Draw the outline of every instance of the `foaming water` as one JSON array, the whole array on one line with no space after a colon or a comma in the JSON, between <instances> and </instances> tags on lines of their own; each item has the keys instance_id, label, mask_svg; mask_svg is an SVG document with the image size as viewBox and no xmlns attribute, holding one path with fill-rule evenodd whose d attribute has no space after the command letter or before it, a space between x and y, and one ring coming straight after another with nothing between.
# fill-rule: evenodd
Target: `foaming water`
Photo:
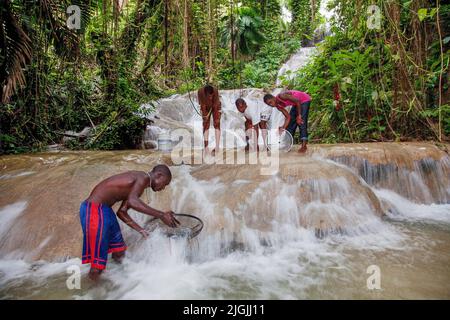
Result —
<instances>
[{"instance_id":1,"label":"foaming water","mask_svg":"<svg viewBox=\"0 0 450 320\"><path fill-rule=\"evenodd\" d=\"M317 239L312 231L300 230L296 238L281 245L264 246L255 242L255 248L244 250L237 250L225 255L204 260L195 258L196 251L202 248L202 240L197 245L181 240L169 239L156 232L147 241L138 241L130 250L127 258L122 265L110 263L103 279L98 286L93 286L86 280L87 266L82 267L84 279L80 290L68 290L65 286L67 267L80 264L79 260L70 260L64 263L45 264L34 266L21 261L3 261L0 265L0 283L3 288L0 292L4 298L49 298L53 297L83 299L287 299L314 298L367 298L378 297L365 289L366 269L373 262L389 264L395 258L399 264L406 256L415 252L414 246L407 243L406 233L399 228L388 227L374 237L333 235L323 240ZM396 297L395 290L384 292L381 298ZM421 292L419 286L409 291L412 297ZM393 284L383 278L385 287ZM248 239L255 234L248 230ZM402 236L393 236L393 232L404 234ZM386 278L396 276L389 273ZM417 265L406 267L416 269Z\"/></svg>"},{"instance_id":2,"label":"foaming water","mask_svg":"<svg viewBox=\"0 0 450 320\"><path fill-rule=\"evenodd\" d=\"M380 218L368 197L344 178L302 180L286 179L274 176L257 183L247 179L234 179L231 184L218 178L203 180L197 177L202 168L182 166L173 169L175 178L168 194L149 193L146 200L153 205L170 206L174 211L195 214L205 222L205 230L194 240L168 238L156 230L146 241L126 226L121 226L129 247L127 257L121 266L110 261L100 283L95 287L87 278L88 266L82 265L78 258L59 263L37 262L33 263L11 259L0 259L0 298L81 299L316 299L355 298L359 299L382 298L450 298L450 256L450 232L449 206L445 204L416 204L389 190L372 189L385 207L390 205L387 218ZM382 272L381 291L367 290L367 267L378 264ZM80 290L69 290L66 285L67 267L81 266L82 282ZM16 220L27 204L20 203L0 209L2 222ZM324 226L321 221L333 226L323 238L317 236L316 228ZM144 226L148 218L131 211L132 216ZM237 196L234 202L229 200L230 187ZM425 222L434 221L425 227L415 221Z\"/></svg>"},{"instance_id":3,"label":"foaming water","mask_svg":"<svg viewBox=\"0 0 450 320\"><path fill-rule=\"evenodd\" d=\"M283 154L280 159L278 175L266 176L260 174L260 165L181 165L172 167L173 181L163 192L148 192L142 199L159 209L197 215L206 226L195 240L171 239L156 231L146 240L124 224L122 230L129 249L122 266L110 261L100 283L95 287L87 278L89 267L77 259L80 232L77 212L78 202L95 183L113 173L127 169L148 170L149 163L160 163L164 161L162 153L140 152L96 152L38 155L32 159L15 158L7 159L4 175L14 176L25 171L34 174L0 180L2 206L0 212L0 298L63 299L224 299L296 299L300 298L331 299L354 298L358 299L385 298L405 299L430 298L450 299L450 256L449 157L428 144L373 144L353 145L311 146L311 156L302 157L292 153ZM381 271L381 290L367 290L367 267L377 265ZM66 283L73 266L81 269L81 289L70 290ZM131 211L131 215L144 227L148 222L147 216ZM55 197L61 200L59 205L49 206ZM46 258L54 262L33 260Z\"/></svg>"},{"instance_id":4,"label":"foaming water","mask_svg":"<svg viewBox=\"0 0 450 320\"><path fill-rule=\"evenodd\" d=\"M202 246L200 240L197 247L182 240L169 239L158 233L153 234L147 241L139 241L130 251L129 256L122 265L110 263L101 283L95 287L84 280L81 290L69 290L64 287L67 276L66 269L72 265L79 265L80 261L75 259L60 263L31 265L21 261L2 261L0 268L1 276L0 285L7 290L0 290L4 298L24 297L29 298L49 298L47 290L57 290L59 298L96 299L222 299L226 298L249 299L287 299L310 298L312 290L319 287L327 288L328 273L346 269L347 259L342 251L353 246L343 237L333 237L323 241L318 240L311 231L300 230L296 239L281 245L263 246L257 243L254 249L235 251L221 257L213 257L203 262L191 257ZM87 267L83 265L83 276L86 277ZM380 239L373 239L373 245ZM253 232L248 232L249 240Z\"/></svg>"},{"instance_id":5,"label":"foaming water","mask_svg":"<svg viewBox=\"0 0 450 320\"><path fill-rule=\"evenodd\" d=\"M21 201L8 205L0 209L0 243L6 235L9 229L15 221L23 212L27 206L27 202L25 201Z\"/></svg>"},{"instance_id":6,"label":"foaming water","mask_svg":"<svg viewBox=\"0 0 450 320\"><path fill-rule=\"evenodd\" d=\"M418 204L413 202L390 190L380 189L375 191L378 197L383 201L384 201L387 207L387 212L390 218L416 221L425 221L437 223L439 222L450 223L450 204L430 204L432 205Z\"/></svg>"}]
</instances>

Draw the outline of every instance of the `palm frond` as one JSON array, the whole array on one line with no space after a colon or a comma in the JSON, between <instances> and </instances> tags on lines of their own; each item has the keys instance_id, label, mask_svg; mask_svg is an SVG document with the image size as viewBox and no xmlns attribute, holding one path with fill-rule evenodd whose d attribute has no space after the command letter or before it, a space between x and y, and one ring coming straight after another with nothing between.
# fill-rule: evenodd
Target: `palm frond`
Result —
<instances>
[{"instance_id":1,"label":"palm frond","mask_svg":"<svg viewBox=\"0 0 450 320\"><path fill-rule=\"evenodd\" d=\"M25 78L24 69L31 60L32 50L32 44L30 39L21 27L16 16L12 12L10 0L2 0L3 4L0 10L0 102L7 103L12 95L20 88L25 87Z\"/></svg>"}]
</instances>

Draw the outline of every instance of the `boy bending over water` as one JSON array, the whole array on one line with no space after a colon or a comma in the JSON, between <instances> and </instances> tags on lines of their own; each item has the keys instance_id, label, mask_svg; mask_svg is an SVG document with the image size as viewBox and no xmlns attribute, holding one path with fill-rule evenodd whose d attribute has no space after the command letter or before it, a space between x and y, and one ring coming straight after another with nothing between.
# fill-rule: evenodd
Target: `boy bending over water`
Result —
<instances>
[{"instance_id":1,"label":"boy bending over water","mask_svg":"<svg viewBox=\"0 0 450 320\"><path fill-rule=\"evenodd\" d=\"M244 99L238 98L235 102L237 108L239 112L243 114L245 118L245 127L247 144L246 151L249 147L248 143L249 137L256 146L258 145L259 127L261 130L264 143L267 150L267 122L270 117L272 111L270 107L266 106L262 106L251 102L247 103ZM250 138L247 134L249 129L253 130L249 132L255 135Z\"/></svg>"},{"instance_id":2,"label":"boy bending over water","mask_svg":"<svg viewBox=\"0 0 450 320\"><path fill-rule=\"evenodd\" d=\"M306 152L307 148L308 133L307 128L309 110L311 102L311 97L305 92L294 90L290 90L279 94L275 97L269 93L264 96L264 102L268 105L276 108L284 114L286 120L282 128L290 132L293 138L298 125L300 129L300 138L302 141L302 145L298 152L302 153ZM293 106L292 107L289 113L284 109L289 106Z\"/></svg>"},{"instance_id":3,"label":"boy bending over water","mask_svg":"<svg viewBox=\"0 0 450 320\"><path fill-rule=\"evenodd\" d=\"M170 183L172 176L169 168L164 165L157 165L148 173L140 171L130 171L112 176L99 183L92 191L89 197L80 206L80 220L83 231L83 249L82 264L91 263L91 268L88 276L93 280L97 280L107 263L108 253L112 253L112 258L119 263L123 258L127 248L122 236L120 227L115 214L111 207L117 202L122 201L116 216L144 237L148 236L147 232L128 215L127 210L131 208L137 211L161 219L167 226L176 227L179 223L175 218L172 211L164 212L154 209L145 204L140 198L144 190L150 186L154 192L161 191Z\"/></svg>"}]
</instances>

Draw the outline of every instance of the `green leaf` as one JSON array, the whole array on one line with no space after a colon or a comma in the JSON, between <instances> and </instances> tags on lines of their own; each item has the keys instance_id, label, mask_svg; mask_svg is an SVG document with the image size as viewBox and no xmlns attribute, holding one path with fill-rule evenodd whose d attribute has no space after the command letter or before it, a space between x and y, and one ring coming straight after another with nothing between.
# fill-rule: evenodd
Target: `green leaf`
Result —
<instances>
[{"instance_id":1,"label":"green leaf","mask_svg":"<svg viewBox=\"0 0 450 320\"><path fill-rule=\"evenodd\" d=\"M417 13L418 15L418 17L420 21L423 21L427 16L428 9L426 8L423 8L419 9Z\"/></svg>"},{"instance_id":2,"label":"green leaf","mask_svg":"<svg viewBox=\"0 0 450 320\"><path fill-rule=\"evenodd\" d=\"M429 16L430 18L434 17L435 13L436 15L437 9L438 8L432 8L430 11Z\"/></svg>"}]
</instances>

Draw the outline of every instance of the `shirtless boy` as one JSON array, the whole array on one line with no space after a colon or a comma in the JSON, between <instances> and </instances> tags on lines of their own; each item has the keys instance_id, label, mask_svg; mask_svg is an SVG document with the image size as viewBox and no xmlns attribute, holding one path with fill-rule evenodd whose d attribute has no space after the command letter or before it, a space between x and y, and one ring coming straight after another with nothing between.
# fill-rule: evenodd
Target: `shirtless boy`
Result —
<instances>
[{"instance_id":1,"label":"shirtless boy","mask_svg":"<svg viewBox=\"0 0 450 320\"><path fill-rule=\"evenodd\" d=\"M91 263L89 276L92 280L96 281L106 266L108 254L112 252L112 258L119 263L125 255L126 245L122 236L121 230L112 206L118 202L122 202L116 216L133 229L137 231L144 237L148 236L147 232L128 215L127 210L131 208L137 211L161 219L167 226L176 227L179 223L175 218L172 211L162 212L148 206L140 198L144 190L150 186L154 192L163 190L171 181L172 176L169 168L164 165L157 165L148 173L140 171L130 171L112 176L100 182L92 191L90 195L80 206L80 220L83 231L83 249L82 264Z\"/></svg>"}]
</instances>

